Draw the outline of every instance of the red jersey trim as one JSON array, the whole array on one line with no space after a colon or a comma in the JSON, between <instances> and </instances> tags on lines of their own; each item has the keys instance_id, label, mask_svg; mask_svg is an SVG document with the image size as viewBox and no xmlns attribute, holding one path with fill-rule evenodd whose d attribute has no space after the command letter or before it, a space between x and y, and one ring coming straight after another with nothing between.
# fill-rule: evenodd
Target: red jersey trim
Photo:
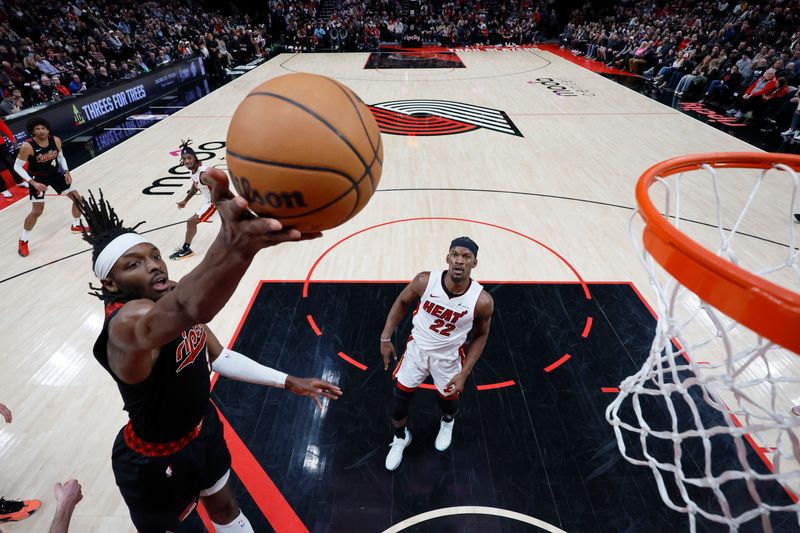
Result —
<instances>
[{"instance_id":1,"label":"red jersey trim","mask_svg":"<svg viewBox=\"0 0 800 533\"><path fill-rule=\"evenodd\" d=\"M198 437L202 428L202 421L189 433L183 437L175 441L160 444L146 442L135 435L131 421L125 426L123 434L124 440L127 446L134 451L142 455L149 457L162 457L176 453L182 449L192 441Z\"/></svg>"},{"instance_id":2,"label":"red jersey trim","mask_svg":"<svg viewBox=\"0 0 800 533\"><path fill-rule=\"evenodd\" d=\"M125 304L122 302L115 302L107 305L106 304L105 311L105 318L107 318L114 312L123 306Z\"/></svg>"}]
</instances>

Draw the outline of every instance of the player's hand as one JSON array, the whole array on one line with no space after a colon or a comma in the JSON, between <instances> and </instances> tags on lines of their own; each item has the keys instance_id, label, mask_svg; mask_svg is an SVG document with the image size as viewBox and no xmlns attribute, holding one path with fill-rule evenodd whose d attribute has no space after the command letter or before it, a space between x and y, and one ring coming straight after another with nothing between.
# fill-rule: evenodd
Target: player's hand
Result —
<instances>
[{"instance_id":1,"label":"player's hand","mask_svg":"<svg viewBox=\"0 0 800 533\"><path fill-rule=\"evenodd\" d=\"M8 407L3 404L0 403L0 415L4 418L6 423L11 423L12 421L12 414Z\"/></svg>"},{"instance_id":2,"label":"player's hand","mask_svg":"<svg viewBox=\"0 0 800 533\"><path fill-rule=\"evenodd\" d=\"M390 359L396 362L397 358L396 352L394 348L393 343L389 342L380 342L380 351L383 359L384 365L384 370L388 370Z\"/></svg>"},{"instance_id":3,"label":"player's hand","mask_svg":"<svg viewBox=\"0 0 800 533\"><path fill-rule=\"evenodd\" d=\"M47 190L47 186L36 181L32 179L28 182L29 186L33 186L36 190L37 191L43 193Z\"/></svg>"},{"instance_id":4,"label":"player's hand","mask_svg":"<svg viewBox=\"0 0 800 533\"><path fill-rule=\"evenodd\" d=\"M444 396L456 396L460 395L464 388L465 382L468 377L459 372L455 377L451 379L445 387L444 392Z\"/></svg>"},{"instance_id":5,"label":"player's hand","mask_svg":"<svg viewBox=\"0 0 800 533\"><path fill-rule=\"evenodd\" d=\"M72 183L72 179L71 175L69 171L65 171L64 174L65 181L67 185L71 185Z\"/></svg>"},{"instance_id":6,"label":"player's hand","mask_svg":"<svg viewBox=\"0 0 800 533\"><path fill-rule=\"evenodd\" d=\"M212 190L212 200L216 205L222 219L222 228L220 232L220 236L231 251L240 253L249 258L255 255L259 250L285 242L293 241L308 240L320 237L321 232L301 234L297 229L284 228L280 221L270 218L262 218L255 216L249 208L248 203L243 197L235 197L231 192L227 184L216 182Z\"/></svg>"},{"instance_id":7,"label":"player's hand","mask_svg":"<svg viewBox=\"0 0 800 533\"><path fill-rule=\"evenodd\" d=\"M186 201L180 201L176 203L179 209L182 209L186 207L187 203Z\"/></svg>"},{"instance_id":8,"label":"player's hand","mask_svg":"<svg viewBox=\"0 0 800 533\"><path fill-rule=\"evenodd\" d=\"M67 481L63 484L59 482L55 484L54 489L55 497L59 506L74 508L77 503L81 501L82 497L81 486L75 478Z\"/></svg>"},{"instance_id":9,"label":"player's hand","mask_svg":"<svg viewBox=\"0 0 800 533\"><path fill-rule=\"evenodd\" d=\"M320 397L336 400L342 393L341 389L335 385L326 381L315 378L300 378L292 376L287 376L285 386L286 390L300 396L307 396L312 398L316 403L319 409L322 410L322 403Z\"/></svg>"}]
</instances>

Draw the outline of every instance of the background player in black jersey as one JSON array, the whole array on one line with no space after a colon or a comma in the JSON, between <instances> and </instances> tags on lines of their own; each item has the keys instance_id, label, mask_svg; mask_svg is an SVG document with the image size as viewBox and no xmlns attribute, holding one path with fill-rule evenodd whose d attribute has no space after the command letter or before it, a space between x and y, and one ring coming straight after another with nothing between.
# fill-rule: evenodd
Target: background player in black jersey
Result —
<instances>
[{"instance_id":1,"label":"background player in black jersey","mask_svg":"<svg viewBox=\"0 0 800 533\"><path fill-rule=\"evenodd\" d=\"M61 139L52 135L49 122L42 118L32 118L27 124L27 130L31 138L22 145L13 169L28 183L30 198L32 202L32 210L25 219L18 247L19 256L29 256L28 237L44 209L45 193L48 187L52 187L58 194L66 194L72 201L72 212L73 220L70 228L72 232L79 233L83 231L80 221L80 212L79 207L82 197L73 187L72 178L62 151ZM28 163L27 171L23 166Z\"/></svg>"},{"instance_id":2,"label":"background player in black jersey","mask_svg":"<svg viewBox=\"0 0 800 533\"><path fill-rule=\"evenodd\" d=\"M293 377L264 366L232 350L224 349L206 325L229 299L258 250L284 242L316 237L284 229L277 220L250 217L244 198L233 198L226 185L215 185L214 198L224 224L201 263L177 284L168 278L166 265L158 249L131 228L126 228L102 196L98 203L92 194L81 206L89 231L83 237L93 245L94 274L102 281L99 294L106 306L106 322L93 350L96 358L115 379L131 421L119 432L112 451L112 465L117 483L140 533L171 531L193 510L199 496L219 533L254 531L238 506L228 480L231 459L223 437L222 425L209 393L210 369L228 378L284 388L296 394L312 397L321 406L320 398L335 399L342 393L338 387L323 380Z\"/></svg>"}]
</instances>

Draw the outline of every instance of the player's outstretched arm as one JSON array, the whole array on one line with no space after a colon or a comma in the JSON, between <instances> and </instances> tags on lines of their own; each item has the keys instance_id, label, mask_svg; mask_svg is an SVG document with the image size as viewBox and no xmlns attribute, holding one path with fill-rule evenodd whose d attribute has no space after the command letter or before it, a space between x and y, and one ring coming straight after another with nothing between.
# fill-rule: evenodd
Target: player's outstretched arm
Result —
<instances>
[{"instance_id":1,"label":"player's outstretched arm","mask_svg":"<svg viewBox=\"0 0 800 533\"><path fill-rule=\"evenodd\" d=\"M239 353L229 349L225 349L207 326L205 326L209 358L212 364L212 369L221 375L234 380L274 387L283 388L297 395L311 397L316 403L319 409L322 409L321 397L336 400L343 393L338 386L318 378L301 378L292 376L258 363Z\"/></svg>"},{"instance_id":2,"label":"player's outstretched arm","mask_svg":"<svg viewBox=\"0 0 800 533\"><path fill-rule=\"evenodd\" d=\"M197 193L198 189L193 182L184 200L177 202L178 209L181 209L185 207L190 199Z\"/></svg>"},{"instance_id":3,"label":"player's outstretched arm","mask_svg":"<svg viewBox=\"0 0 800 533\"><path fill-rule=\"evenodd\" d=\"M247 208L247 202L241 197L233 197L226 185L216 185L214 189L214 201L222 217L222 227L203 260L170 291L156 302L149 300L138 300L127 303L110 323L110 348L120 353L119 359L137 367L136 373L149 371L146 367L139 368L138 360L147 359L138 356L155 350L176 337L180 332L197 324L209 323L228 301L258 251L285 242L319 238L320 233L302 234L295 229L284 229L278 220L265 218L257 218L251 215Z\"/></svg>"},{"instance_id":4,"label":"player's outstretched arm","mask_svg":"<svg viewBox=\"0 0 800 533\"><path fill-rule=\"evenodd\" d=\"M397 356L391 338L396 328L406 315L409 309L415 302L421 298L428 283L430 272L421 272L403 289L396 299L391 308L380 336L380 350L384 364L384 370L388 369L390 359L397 361Z\"/></svg>"}]
</instances>

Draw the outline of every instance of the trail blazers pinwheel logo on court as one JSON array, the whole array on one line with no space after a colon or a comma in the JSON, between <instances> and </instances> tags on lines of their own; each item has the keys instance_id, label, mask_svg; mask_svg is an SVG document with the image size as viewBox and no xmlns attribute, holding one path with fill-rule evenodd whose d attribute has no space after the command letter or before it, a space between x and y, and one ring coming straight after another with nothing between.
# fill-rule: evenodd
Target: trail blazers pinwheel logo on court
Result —
<instances>
[{"instance_id":1,"label":"trail blazers pinwheel logo on court","mask_svg":"<svg viewBox=\"0 0 800 533\"><path fill-rule=\"evenodd\" d=\"M402 100L380 103L370 106L381 131L388 134L412 136L426 136L449 135L467 132L483 128L506 134L522 137L521 133L504 111L464 103L440 100Z\"/></svg>"}]
</instances>

